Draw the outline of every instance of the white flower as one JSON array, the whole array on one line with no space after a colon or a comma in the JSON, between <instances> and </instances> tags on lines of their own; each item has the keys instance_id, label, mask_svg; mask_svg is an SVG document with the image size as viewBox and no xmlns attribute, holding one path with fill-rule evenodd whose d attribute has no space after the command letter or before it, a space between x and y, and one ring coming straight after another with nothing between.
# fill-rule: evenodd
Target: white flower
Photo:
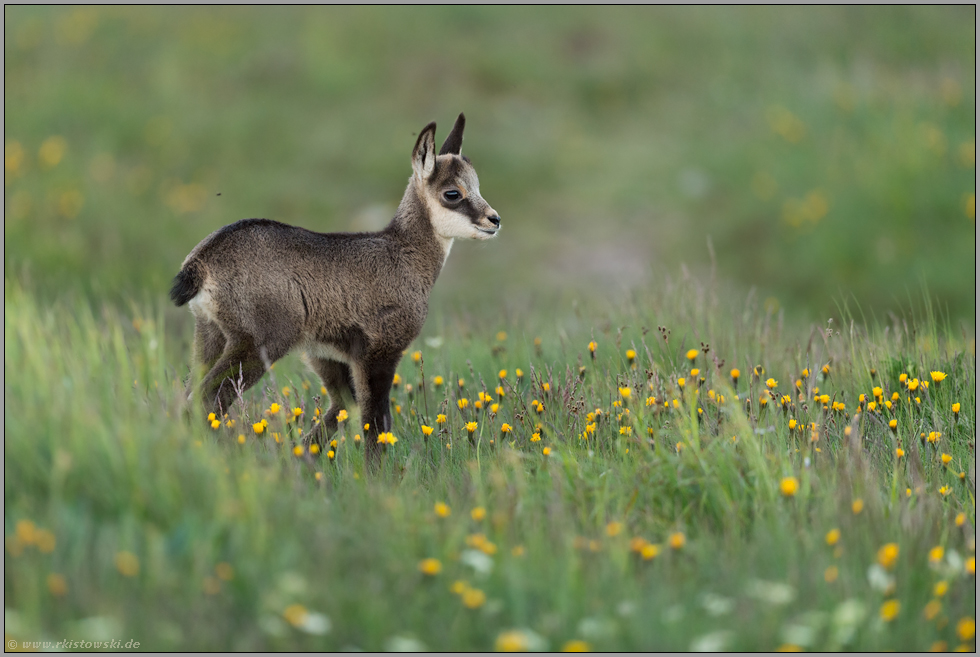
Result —
<instances>
[{"instance_id":1,"label":"white flower","mask_svg":"<svg viewBox=\"0 0 980 657\"><path fill-rule=\"evenodd\" d=\"M493 559L481 551L475 550L466 550L461 555L459 560L473 568L476 573L482 576L488 575L493 569Z\"/></svg>"},{"instance_id":2,"label":"white flower","mask_svg":"<svg viewBox=\"0 0 980 657\"><path fill-rule=\"evenodd\" d=\"M776 606L786 605L795 599L795 590L789 585L784 583L767 581L755 579L749 582L746 593L750 596L767 603Z\"/></svg>"},{"instance_id":3,"label":"white flower","mask_svg":"<svg viewBox=\"0 0 980 657\"><path fill-rule=\"evenodd\" d=\"M718 652L723 651L731 638L731 632L725 631L719 631L710 633L697 638L692 642L690 649L693 652Z\"/></svg>"},{"instance_id":4,"label":"white flower","mask_svg":"<svg viewBox=\"0 0 980 657\"><path fill-rule=\"evenodd\" d=\"M330 620L326 615L316 612L307 612L297 627L298 629L312 635L324 635L330 632L332 625Z\"/></svg>"},{"instance_id":5,"label":"white flower","mask_svg":"<svg viewBox=\"0 0 980 657\"><path fill-rule=\"evenodd\" d=\"M877 563L868 568L867 576L870 586L877 591L886 591L895 586L895 579L881 565Z\"/></svg>"},{"instance_id":6,"label":"white flower","mask_svg":"<svg viewBox=\"0 0 980 657\"><path fill-rule=\"evenodd\" d=\"M734 608L735 604L733 600L710 592L703 595L700 602L708 614L714 617L718 617L730 613Z\"/></svg>"},{"instance_id":7,"label":"white flower","mask_svg":"<svg viewBox=\"0 0 980 657\"><path fill-rule=\"evenodd\" d=\"M395 636L388 639L385 643L384 651L391 652L427 652L427 647L420 641L410 637Z\"/></svg>"}]
</instances>

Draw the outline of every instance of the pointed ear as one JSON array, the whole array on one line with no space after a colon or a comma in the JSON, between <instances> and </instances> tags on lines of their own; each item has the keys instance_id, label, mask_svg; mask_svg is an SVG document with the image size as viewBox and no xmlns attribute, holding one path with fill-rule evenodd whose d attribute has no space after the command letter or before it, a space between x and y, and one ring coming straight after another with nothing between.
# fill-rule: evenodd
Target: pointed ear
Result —
<instances>
[{"instance_id":1,"label":"pointed ear","mask_svg":"<svg viewBox=\"0 0 980 657\"><path fill-rule=\"evenodd\" d=\"M460 154L465 124L465 117L462 112L458 117L451 132L447 137L439 152L440 155L449 154Z\"/></svg>"},{"instance_id":2,"label":"pointed ear","mask_svg":"<svg viewBox=\"0 0 980 657\"><path fill-rule=\"evenodd\" d=\"M412 165L414 173L420 180L425 181L431 176L435 169L436 154L434 143L434 138L436 126L436 122L430 122L420 133L413 151L412 158Z\"/></svg>"}]
</instances>

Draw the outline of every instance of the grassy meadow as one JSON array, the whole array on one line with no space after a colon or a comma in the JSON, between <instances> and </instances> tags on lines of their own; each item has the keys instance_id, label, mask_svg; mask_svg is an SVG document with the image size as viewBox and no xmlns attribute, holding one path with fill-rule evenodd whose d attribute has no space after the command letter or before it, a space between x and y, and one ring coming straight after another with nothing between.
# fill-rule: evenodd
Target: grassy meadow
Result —
<instances>
[{"instance_id":1,"label":"grassy meadow","mask_svg":"<svg viewBox=\"0 0 980 657\"><path fill-rule=\"evenodd\" d=\"M571 651L976 650L975 8L291 8L5 7L4 379L4 620L6 649ZM281 361L224 417L207 418L184 394L194 332L188 311L170 306L166 291L185 254L210 231L241 218L258 215L323 231L376 229L386 223L404 187L416 132L434 118L442 138L460 109L468 117L465 149L481 177L481 192L503 217L502 235L488 244L456 244L436 286L424 332L403 357L392 391L393 437L377 473L365 468L360 415L352 405L324 453L311 453L302 441L329 407L320 383L294 353Z\"/></svg>"}]
</instances>

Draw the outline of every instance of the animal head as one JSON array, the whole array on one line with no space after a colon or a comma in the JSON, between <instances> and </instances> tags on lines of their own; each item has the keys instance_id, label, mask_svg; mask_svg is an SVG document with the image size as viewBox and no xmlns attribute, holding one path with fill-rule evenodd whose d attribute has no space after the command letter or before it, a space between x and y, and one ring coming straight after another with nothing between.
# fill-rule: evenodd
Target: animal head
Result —
<instances>
[{"instance_id":1,"label":"animal head","mask_svg":"<svg viewBox=\"0 0 980 657\"><path fill-rule=\"evenodd\" d=\"M412 155L413 181L420 197L424 202L436 235L445 240L450 241L455 238L474 239L489 239L495 236L500 227L500 216L481 196L478 177L469 159L460 154L466 117L461 113L438 153L435 150L435 122L428 124L419 135Z\"/></svg>"}]
</instances>

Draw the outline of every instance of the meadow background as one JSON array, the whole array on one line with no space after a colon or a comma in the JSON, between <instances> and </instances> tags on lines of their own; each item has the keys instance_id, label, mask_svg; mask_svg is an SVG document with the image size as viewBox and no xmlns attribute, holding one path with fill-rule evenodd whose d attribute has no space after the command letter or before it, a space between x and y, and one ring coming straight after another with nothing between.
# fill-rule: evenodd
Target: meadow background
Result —
<instances>
[{"instance_id":1,"label":"meadow background","mask_svg":"<svg viewBox=\"0 0 980 657\"><path fill-rule=\"evenodd\" d=\"M599 649L912 649L972 646L975 609L975 7L853 8L4 8L5 630L8 640L133 638L145 649L464 649L589 647ZM215 431L180 399L193 330L188 312L169 306L165 293L185 254L210 231L243 217L266 217L322 231L378 229L388 221L405 187L415 134L432 119L442 139L460 110L468 119L464 147L481 177L481 192L503 217L503 232L490 244L457 244L433 293L429 321L393 392L398 439L380 476L363 472L353 411L331 459L291 453L324 406L316 380L290 356Z\"/></svg>"}]
</instances>

